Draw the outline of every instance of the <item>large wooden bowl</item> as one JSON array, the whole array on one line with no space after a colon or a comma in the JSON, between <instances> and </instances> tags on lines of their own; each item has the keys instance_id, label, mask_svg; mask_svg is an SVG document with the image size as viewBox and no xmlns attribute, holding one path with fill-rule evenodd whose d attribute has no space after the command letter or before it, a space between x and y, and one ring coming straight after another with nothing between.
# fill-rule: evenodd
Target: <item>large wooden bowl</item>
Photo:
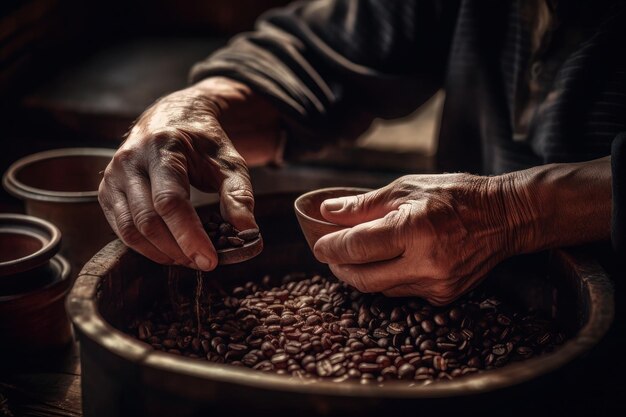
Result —
<instances>
[{"instance_id":1,"label":"large wooden bowl","mask_svg":"<svg viewBox=\"0 0 626 417\"><path fill-rule=\"evenodd\" d=\"M134 317L167 297L167 276L172 270L154 263L128 249L119 241L114 241L99 252L82 270L67 301L67 307L81 345L83 404L85 416L166 416L241 415L245 410L255 415L275 413L293 415L378 415L408 410L444 413L468 407L483 407L502 397L504 390L544 387L539 381L592 348L606 332L612 322L614 311L612 287L604 272L595 262L561 251L513 262L513 268L503 267L483 284L497 286L501 295L526 307L540 308L554 314L571 338L555 352L495 370L450 381L421 386L389 383L382 387L355 383L307 382L243 368L194 360L159 352L120 331ZM323 266L314 260L298 227L292 207L296 194L283 194L257 198L257 216L265 241L265 248L262 254L246 263L221 267L211 277L226 286L272 274L306 270L324 270ZM179 277L182 292L192 295L195 272L181 269L172 272ZM204 207L198 210L202 217L215 208Z\"/></svg>"}]
</instances>

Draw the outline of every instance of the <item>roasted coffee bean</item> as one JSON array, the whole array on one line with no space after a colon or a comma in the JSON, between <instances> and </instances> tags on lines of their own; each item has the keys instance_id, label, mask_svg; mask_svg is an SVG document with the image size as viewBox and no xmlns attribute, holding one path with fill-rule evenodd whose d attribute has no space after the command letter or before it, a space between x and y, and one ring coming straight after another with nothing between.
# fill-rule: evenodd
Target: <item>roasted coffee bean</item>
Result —
<instances>
[{"instance_id":1,"label":"roasted coffee bean","mask_svg":"<svg viewBox=\"0 0 626 417\"><path fill-rule=\"evenodd\" d=\"M441 356L435 356L433 359L433 368L439 371L445 371L447 368L447 360L445 359Z\"/></svg>"},{"instance_id":2,"label":"roasted coffee bean","mask_svg":"<svg viewBox=\"0 0 626 417\"><path fill-rule=\"evenodd\" d=\"M502 356L508 353L506 345L502 344L497 344L492 347L492 353L497 356Z\"/></svg>"},{"instance_id":3,"label":"roasted coffee bean","mask_svg":"<svg viewBox=\"0 0 626 417\"><path fill-rule=\"evenodd\" d=\"M391 366L384 367L381 371L381 375L387 379L396 377L398 373L398 368L397 370L396 366L390 365Z\"/></svg>"},{"instance_id":4,"label":"roasted coffee bean","mask_svg":"<svg viewBox=\"0 0 626 417\"><path fill-rule=\"evenodd\" d=\"M405 329L405 326L401 323L397 322L393 322L388 325L386 329L389 334L396 335L403 333Z\"/></svg>"},{"instance_id":5,"label":"roasted coffee bean","mask_svg":"<svg viewBox=\"0 0 626 417\"><path fill-rule=\"evenodd\" d=\"M425 320L421 322L421 326L422 330L426 333L432 333L435 329L435 327L432 321L428 320Z\"/></svg>"},{"instance_id":6,"label":"roasted coffee bean","mask_svg":"<svg viewBox=\"0 0 626 417\"><path fill-rule=\"evenodd\" d=\"M360 372L367 373L377 372L380 369L378 364L372 363L363 362L358 365L358 369Z\"/></svg>"},{"instance_id":7,"label":"roasted coffee bean","mask_svg":"<svg viewBox=\"0 0 626 417\"><path fill-rule=\"evenodd\" d=\"M301 343L296 341L291 341L285 344L285 352L291 355L295 355L301 352Z\"/></svg>"},{"instance_id":8,"label":"roasted coffee bean","mask_svg":"<svg viewBox=\"0 0 626 417\"><path fill-rule=\"evenodd\" d=\"M163 308L135 321L130 330L135 336L161 351L216 363L227 363L304 379L325 378L339 383L348 379L358 379L361 383L382 382L391 379L413 380L429 383L435 380L446 380L485 370L505 366L511 361L519 361L554 349L565 340L562 333L552 330L554 324L534 314L513 311L496 298L475 291L449 307L433 307L420 299L389 299L377 294L363 294L331 278L291 274L280 281L265 275L259 284L251 281L226 292L220 289L212 304L200 306L204 316L202 329L197 329L196 311L185 313ZM245 237L220 221L207 226L213 234L228 233L223 238L241 245Z\"/></svg>"},{"instance_id":9,"label":"roasted coffee bean","mask_svg":"<svg viewBox=\"0 0 626 417\"><path fill-rule=\"evenodd\" d=\"M414 366L409 363L403 363L398 369L398 374L399 378L404 379L411 379L414 377L416 369L415 366Z\"/></svg>"},{"instance_id":10,"label":"roasted coffee bean","mask_svg":"<svg viewBox=\"0 0 626 417\"><path fill-rule=\"evenodd\" d=\"M330 376L333 372L333 366L329 360L325 359L324 359L320 361L318 361L316 366L317 374L321 377L325 377Z\"/></svg>"},{"instance_id":11,"label":"roasted coffee bean","mask_svg":"<svg viewBox=\"0 0 626 417\"><path fill-rule=\"evenodd\" d=\"M272 356L270 360L272 364L276 367L286 367L289 356L285 353L277 353Z\"/></svg>"},{"instance_id":12,"label":"roasted coffee bean","mask_svg":"<svg viewBox=\"0 0 626 417\"><path fill-rule=\"evenodd\" d=\"M424 352L427 351L432 350L436 348L436 345L434 341L429 339L427 339L421 343L419 347L420 351Z\"/></svg>"},{"instance_id":13,"label":"roasted coffee bean","mask_svg":"<svg viewBox=\"0 0 626 417\"><path fill-rule=\"evenodd\" d=\"M319 315L313 314L314 315L309 315L306 319L305 323L309 326L313 326L321 324L323 321L323 320Z\"/></svg>"},{"instance_id":14,"label":"roasted coffee bean","mask_svg":"<svg viewBox=\"0 0 626 417\"><path fill-rule=\"evenodd\" d=\"M245 241L251 241L257 239L259 236L259 229L255 228L251 229L248 229L241 231L237 233L237 237Z\"/></svg>"},{"instance_id":15,"label":"roasted coffee bean","mask_svg":"<svg viewBox=\"0 0 626 417\"><path fill-rule=\"evenodd\" d=\"M533 355L533 351L530 347L524 346L520 346L516 348L516 353L522 357L523 358L528 358L532 356Z\"/></svg>"},{"instance_id":16,"label":"roasted coffee bean","mask_svg":"<svg viewBox=\"0 0 626 417\"><path fill-rule=\"evenodd\" d=\"M388 357L384 355L381 355L377 357L375 363L379 365L382 368L390 366L392 364L392 360Z\"/></svg>"},{"instance_id":17,"label":"roasted coffee bean","mask_svg":"<svg viewBox=\"0 0 626 417\"><path fill-rule=\"evenodd\" d=\"M434 323L439 326L443 326L447 325L448 321L448 316L442 313L438 313L440 314L436 314L433 318Z\"/></svg>"}]
</instances>

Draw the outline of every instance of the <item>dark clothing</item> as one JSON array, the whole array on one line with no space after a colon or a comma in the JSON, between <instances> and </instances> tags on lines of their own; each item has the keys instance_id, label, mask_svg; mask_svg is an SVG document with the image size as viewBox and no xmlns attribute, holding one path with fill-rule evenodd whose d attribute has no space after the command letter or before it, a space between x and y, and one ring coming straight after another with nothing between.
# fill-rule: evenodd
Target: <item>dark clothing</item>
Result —
<instances>
[{"instance_id":1,"label":"dark clothing","mask_svg":"<svg viewBox=\"0 0 626 417\"><path fill-rule=\"evenodd\" d=\"M396 118L412 112L438 89L445 88L446 96L439 138L438 161L441 170L495 174L547 163L583 161L611 155L611 142L621 132L626 132L626 2L597 0L591 1L560 1L555 10L555 23L549 34L549 41L538 54L531 50L531 23L523 9L529 0L328 0L298 3L267 13L259 22L256 31L238 36L226 47L193 68L191 78L195 81L209 76L222 75L242 81L271 99L289 119L289 128L298 132L292 145L311 146L341 137L353 137L366 128L373 117ZM527 104L529 97L539 101L531 118L518 135L520 106ZM529 79L536 81L538 76L544 89L529 95ZM531 74L544 59L544 73Z\"/></svg>"},{"instance_id":2,"label":"dark clothing","mask_svg":"<svg viewBox=\"0 0 626 417\"><path fill-rule=\"evenodd\" d=\"M560 34L571 33L572 25L580 29L582 39L562 61L546 94L550 99L542 104L531 123L527 137L521 142L513 140L514 122L519 88L531 67L529 26L522 11L523 0L408 1L336 0L299 3L266 14L259 23L257 31L239 36L228 46L193 68L192 79L197 80L212 75L226 75L243 81L272 98L297 125L312 135L297 135L319 141L354 135L366 127L372 117L394 118L410 113L439 88L445 88L446 96L439 146L441 169L488 173L498 173L550 162L582 161L609 155L611 142L618 133L626 130L626 16L621 2L560 2L557 7L556 48Z\"/></svg>"}]
</instances>

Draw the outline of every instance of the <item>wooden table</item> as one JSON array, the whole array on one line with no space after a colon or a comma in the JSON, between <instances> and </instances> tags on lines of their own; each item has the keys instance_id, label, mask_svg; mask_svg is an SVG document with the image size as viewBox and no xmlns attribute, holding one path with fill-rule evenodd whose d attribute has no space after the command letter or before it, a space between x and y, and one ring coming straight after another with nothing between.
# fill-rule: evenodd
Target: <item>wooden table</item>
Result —
<instances>
[{"instance_id":1,"label":"wooden table","mask_svg":"<svg viewBox=\"0 0 626 417\"><path fill-rule=\"evenodd\" d=\"M79 349L78 344L74 342L67 350L52 360L48 360L44 353L38 358L38 362L25 365L24 369L10 369L0 370L0 417L13 416L82 416Z\"/></svg>"}]
</instances>

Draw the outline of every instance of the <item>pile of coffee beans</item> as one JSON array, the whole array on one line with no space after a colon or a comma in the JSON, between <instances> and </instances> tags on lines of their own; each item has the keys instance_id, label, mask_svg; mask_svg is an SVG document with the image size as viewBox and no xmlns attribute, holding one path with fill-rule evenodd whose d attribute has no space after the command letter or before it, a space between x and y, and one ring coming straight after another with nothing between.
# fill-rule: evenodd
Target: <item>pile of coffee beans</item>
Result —
<instances>
[{"instance_id":1,"label":"pile of coffee beans","mask_svg":"<svg viewBox=\"0 0 626 417\"><path fill-rule=\"evenodd\" d=\"M209 222L204 225L211 240L217 250L243 246L247 242L255 240L259 237L259 229L257 228L240 231L236 229L233 225L223 220L219 214L215 213L211 213L209 217Z\"/></svg>"},{"instance_id":2,"label":"pile of coffee beans","mask_svg":"<svg viewBox=\"0 0 626 417\"><path fill-rule=\"evenodd\" d=\"M363 383L381 383L387 380L407 380L428 383L438 380L446 380L499 367L550 351L563 342L565 336L554 327L554 323L533 313L512 310L493 296L475 291L449 306L435 307L418 298L388 298L379 294L364 294L337 280L316 275L292 274L275 283L268 275L260 283L250 282L211 298L210 311L204 309L199 327L194 314L179 317L169 308L150 313L130 326L129 332L158 350L217 363L224 363L308 379L354 380Z\"/></svg>"}]
</instances>

